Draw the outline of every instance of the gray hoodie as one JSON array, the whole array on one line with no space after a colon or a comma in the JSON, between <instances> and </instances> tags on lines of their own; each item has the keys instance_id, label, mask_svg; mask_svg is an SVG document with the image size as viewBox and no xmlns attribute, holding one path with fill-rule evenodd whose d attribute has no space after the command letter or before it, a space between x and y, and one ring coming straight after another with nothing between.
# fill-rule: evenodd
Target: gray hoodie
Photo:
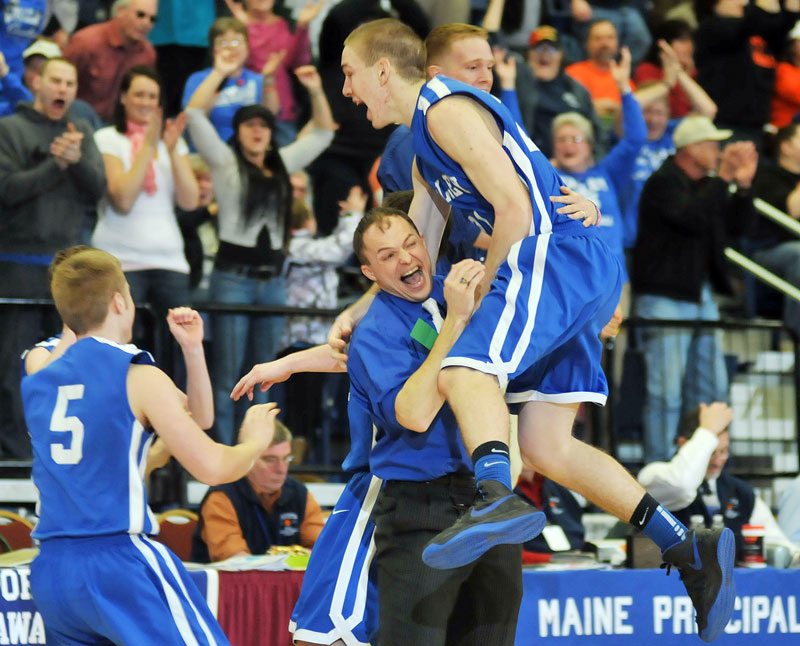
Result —
<instances>
[{"instance_id":1,"label":"gray hoodie","mask_svg":"<svg viewBox=\"0 0 800 646\"><path fill-rule=\"evenodd\" d=\"M0 253L49 254L77 243L79 230L85 213L93 207L106 191L106 179L103 159L94 142L91 128L85 121L68 118L53 120L33 109L32 103L19 103L15 114L0 119ZM66 131L68 122L72 122L76 129L84 133L81 160L62 170L49 152L51 141Z\"/></svg>"}]
</instances>

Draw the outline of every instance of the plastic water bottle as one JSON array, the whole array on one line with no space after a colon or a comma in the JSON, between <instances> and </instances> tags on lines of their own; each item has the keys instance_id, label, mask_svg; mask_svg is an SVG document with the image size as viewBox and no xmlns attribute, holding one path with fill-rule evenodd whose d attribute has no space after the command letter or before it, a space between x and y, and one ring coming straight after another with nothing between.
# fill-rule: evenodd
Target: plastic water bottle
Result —
<instances>
[{"instance_id":1,"label":"plastic water bottle","mask_svg":"<svg viewBox=\"0 0 800 646\"><path fill-rule=\"evenodd\" d=\"M690 515L690 529L694 531L701 530L705 528L705 520L703 515L700 514Z\"/></svg>"}]
</instances>

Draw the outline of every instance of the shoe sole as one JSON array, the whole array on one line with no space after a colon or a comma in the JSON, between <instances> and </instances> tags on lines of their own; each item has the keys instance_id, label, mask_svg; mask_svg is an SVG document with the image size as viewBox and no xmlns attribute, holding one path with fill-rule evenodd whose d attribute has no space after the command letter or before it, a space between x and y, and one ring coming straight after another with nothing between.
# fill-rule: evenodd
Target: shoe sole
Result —
<instances>
[{"instance_id":1,"label":"shoe sole","mask_svg":"<svg viewBox=\"0 0 800 646\"><path fill-rule=\"evenodd\" d=\"M733 532L727 528L721 533L717 548L717 561L720 567L722 579L718 595L708 614L706 629L700 634L700 638L707 643L716 639L721 635L728 623L733 612L736 593L733 575L733 570L735 551L735 541Z\"/></svg>"},{"instance_id":2,"label":"shoe sole","mask_svg":"<svg viewBox=\"0 0 800 646\"><path fill-rule=\"evenodd\" d=\"M475 561L491 548L503 544L520 544L539 536L546 523L546 516L541 512L535 512L515 519L477 525L458 534L444 544L430 544L423 550L422 559L425 564L435 569L453 569Z\"/></svg>"}]
</instances>

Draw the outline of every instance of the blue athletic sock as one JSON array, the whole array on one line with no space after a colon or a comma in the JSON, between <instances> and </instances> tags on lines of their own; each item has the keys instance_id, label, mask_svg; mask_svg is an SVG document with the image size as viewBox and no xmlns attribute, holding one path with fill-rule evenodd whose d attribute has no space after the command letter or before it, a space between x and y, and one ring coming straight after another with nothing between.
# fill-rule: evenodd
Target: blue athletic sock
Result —
<instances>
[{"instance_id":1,"label":"blue athletic sock","mask_svg":"<svg viewBox=\"0 0 800 646\"><path fill-rule=\"evenodd\" d=\"M637 529L641 531L658 545L662 553L686 539L688 531L685 526L649 494L645 494L629 522Z\"/></svg>"},{"instance_id":2,"label":"blue athletic sock","mask_svg":"<svg viewBox=\"0 0 800 646\"><path fill-rule=\"evenodd\" d=\"M480 484L483 480L493 480L498 481L510 490L512 489L508 446L501 442L487 442L478 447L472 454L473 465L476 482Z\"/></svg>"}]
</instances>

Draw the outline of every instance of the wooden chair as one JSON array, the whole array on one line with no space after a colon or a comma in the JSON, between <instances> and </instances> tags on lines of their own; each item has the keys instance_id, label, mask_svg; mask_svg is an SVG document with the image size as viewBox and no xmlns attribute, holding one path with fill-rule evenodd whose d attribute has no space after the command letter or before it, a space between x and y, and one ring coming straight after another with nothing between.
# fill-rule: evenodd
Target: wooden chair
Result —
<instances>
[{"instance_id":1,"label":"wooden chair","mask_svg":"<svg viewBox=\"0 0 800 646\"><path fill-rule=\"evenodd\" d=\"M154 538L165 545L171 550L183 561L189 561L191 557L192 537L195 528L198 522L198 514L188 509L173 509L161 513L156 516L160 526L160 534Z\"/></svg>"},{"instance_id":2,"label":"wooden chair","mask_svg":"<svg viewBox=\"0 0 800 646\"><path fill-rule=\"evenodd\" d=\"M13 512L0 509L0 553L20 549L33 547L33 541L31 537L31 533L33 529L33 524L23 517Z\"/></svg>"}]
</instances>

